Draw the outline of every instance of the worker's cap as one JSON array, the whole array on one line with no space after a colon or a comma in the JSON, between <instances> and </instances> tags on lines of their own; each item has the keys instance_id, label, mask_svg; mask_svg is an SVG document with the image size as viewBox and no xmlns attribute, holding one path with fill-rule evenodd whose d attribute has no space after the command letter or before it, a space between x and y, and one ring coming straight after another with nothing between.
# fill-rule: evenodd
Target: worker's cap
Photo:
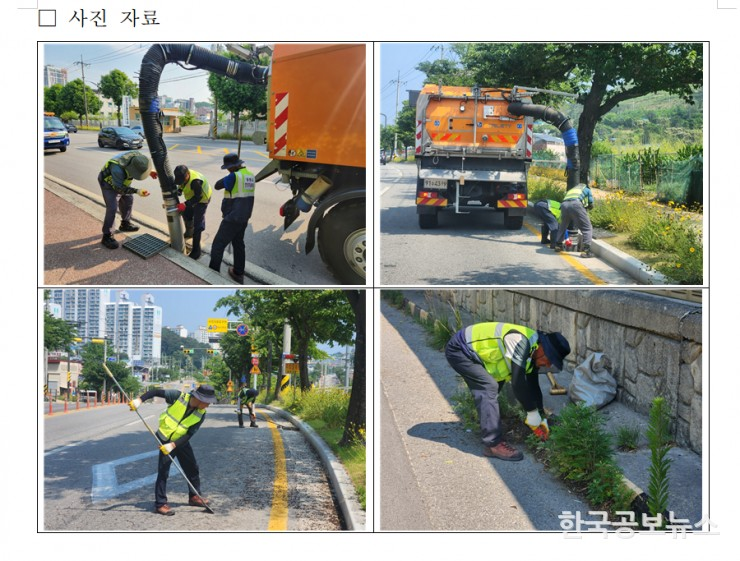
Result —
<instances>
[{"instance_id":1,"label":"worker's cap","mask_svg":"<svg viewBox=\"0 0 740 561\"><path fill-rule=\"evenodd\" d=\"M197 389L191 392L191 395L201 401L210 404L216 403L217 399L214 388L209 385L200 385Z\"/></svg>"},{"instance_id":2,"label":"worker's cap","mask_svg":"<svg viewBox=\"0 0 740 561\"><path fill-rule=\"evenodd\" d=\"M179 186L184 184L189 173L189 168L185 165L178 165L174 171L174 180L175 184Z\"/></svg>"},{"instance_id":3,"label":"worker's cap","mask_svg":"<svg viewBox=\"0 0 740 561\"><path fill-rule=\"evenodd\" d=\"M151 163L148 157L142 154L138 154L132 158L125 167L126 170L133 179L142 180L146 178L151 173Z\"/></svg>"},{"instance_id":4,"label":"worker's cap","mask_svg":"<svg viewBox=\"0 0 740 561\"><path fill-rule=\"evenodd\" d=\"M538 339L543 349L545 354L549 360L558 370L562 370L563 360L571 351L570 345L565 337L560 332L547 333L539 332Z\"/></svg>"},{"instance_id":5,"label":"worker's cap","mask_svg":"<svg viewBox=\"0 0 740 561\"><path fill-rule=\"evenodd\" d=\"M244 164L244 161L239 158L238 154L234 153L229 153L224 156L223 160L223 164L220 169L227 169L240 166Z\"/></svg>"}]
</instances>

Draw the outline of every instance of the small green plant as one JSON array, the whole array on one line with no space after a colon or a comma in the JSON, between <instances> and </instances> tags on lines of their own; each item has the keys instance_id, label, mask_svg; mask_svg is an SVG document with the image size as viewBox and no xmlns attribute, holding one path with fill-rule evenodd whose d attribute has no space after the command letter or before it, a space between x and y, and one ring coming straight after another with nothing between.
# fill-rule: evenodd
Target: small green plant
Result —
<instances>
[{"instance_id":1,"label":"small green plant","mask_svg":"<svg viewBox=\"0 0 740 561\"><path fill-rule=\"evenodd\" d=\"M391 305L399 309L403 307L404 298L402 292L397 290L382 290L381 293L382 297L388 301Z\"/></svg>"},{"instance_id":2,"label":"small green plant","mask_svg":"<svg viewBox=\"0 0 740 561\"><path fill-rule=\"evenodd\" d=\"M637 450L640 433L639 428L635 426L623 426L618 428L615 438L616 440L616 445L619 450L632 451Z\"/></svg>"},{"instance_id":3,"label":"small green plant","mask_svg":"<svg viewBox=\"0 0 740 561\"><path fill-rule=\"evenodd\" d=\"M453 409L461 419L464 428L471 431L478 430L479 426L479 422L477 410L472 396L466 388L459 388L451 397Z\"/></svg>"},{"instance_id":4,"label":"small green plant","mask_svg":"<svg viewBox=\"0 0 740 561\"><path fill-rule=\"evenodd\" d=\"M671 461L667 456L670 447L669 418L666 404L663 398L657 397L652 401L648 424L647 435L648 443L651 454L651 461L649 471L649 480L647 492L648 496L647 504L652 516L664 513L667 509L668 503L669 479L668 474Z\"/></svg>"}]
</instances>

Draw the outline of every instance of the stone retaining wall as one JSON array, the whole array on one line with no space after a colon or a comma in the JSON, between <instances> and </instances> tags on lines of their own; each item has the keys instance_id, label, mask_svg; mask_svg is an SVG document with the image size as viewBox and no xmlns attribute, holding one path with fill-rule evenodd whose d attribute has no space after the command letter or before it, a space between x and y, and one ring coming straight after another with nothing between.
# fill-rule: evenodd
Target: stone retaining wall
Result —
<instances>
[{"instance_id":1,"label":"stone retaining wall","mask_svg":"<svg viewBox=\"0 0 740 561\"><path fill-rule=\"evenodd\" d=\"M560 331L570 341L572 350L563 368L572 371L590 352L602 352L611 360L611 373L618 382L617 400L646 415L654 397L664 397L671 413L673 435L677 443L700 453L702 448L702 306L656 295L622 289L584 290L559 289L549 290L426 290L428 309L436 317L454 321L453 308L459 309L464 323L495 320L516 323L547 331Z\"/></svg>"}]
</instances>

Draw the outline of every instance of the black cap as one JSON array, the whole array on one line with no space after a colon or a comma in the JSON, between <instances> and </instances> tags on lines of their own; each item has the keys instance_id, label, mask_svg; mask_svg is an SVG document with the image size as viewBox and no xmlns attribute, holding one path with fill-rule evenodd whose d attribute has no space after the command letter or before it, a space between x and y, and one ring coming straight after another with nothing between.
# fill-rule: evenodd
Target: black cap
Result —
<instances>
[{"instance_id":1,"label":"black cap","mask_svg":"<svg viewBox=\"0 0 740 561\"><path fill-rule=\"evenodd\" d=\"M224 156L223 160L223 164L220 169L228 169L234 167L238 167L243 165L244 161L239 158L238 154L234 153L229 153Z\"/></svg>"},{"instance_id":2,"label":"black cap","mask_svg":"<svg viewBox=\"0 0 740 561\"><path fill-rule=\"evenodd\" d=\"M545 354L549 360L558 370L562 370L563 360L571 351L570 345L565 337L560 332L546 333L540 331L538 334L538 339L543 349Z\"/></svg>"},{"instance_id":3,"label":"black cap","mask_svg":"<svg viewBox=\"0 0 740 561\"><path fill-rule=\"evenodd\" d=\"M203 402L210 404L216 403L217 399L214 388L209 385L200 385L197 389L191 392L191 395L196 398Z\"/></svg>"},{"instance_id":4,"label":"black cap","mask_svg":"<svg viewBox=\"0 0 740 561\"><path fill-rule=\"evenodd\" d=\"M188 166L182 165L178 165L174 171L174 181L177 186L182 185L186 182L186 178L189 172Z\"/></svg>"}]
</instances>

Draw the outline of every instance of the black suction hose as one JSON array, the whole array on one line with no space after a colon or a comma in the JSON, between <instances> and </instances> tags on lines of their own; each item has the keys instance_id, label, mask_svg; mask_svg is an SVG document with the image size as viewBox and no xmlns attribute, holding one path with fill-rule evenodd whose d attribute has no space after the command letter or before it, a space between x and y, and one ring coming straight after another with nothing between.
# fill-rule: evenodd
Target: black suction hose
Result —
<instances>
[{"instance_id":1,"label":"black suction hose","mask_svg":"<svg viewBox=\"0 0 740 561\"><path fill-rule=\"evenodd\" d=\"M567 189L574 187L580 183L579 172L580 174L580 160L578 148L577 130L570 124L569 118L562 113L552 108L543 105L525 104L521 102L513 102L508 105L508 110L512 115L521 116L530 116L542 120L555 126L561 131L566 150Z\"/></svg>"},{"instance_id":2,"label":"black suction hose","mask_svg":"<svg viewBox=\"0 0 740 561\"><path fill-rule=\"evenodd\" d=\"M139 82L139 105L145 137L159 181L165 206L172 248L182 252L185 246L183 237L182 224L176 209L178 199L172 170L167 157L167 150L162 136L163 130L159 104L158 87L163 69L167 63L182 63L232 78L241 83L267 84L268 68L230 59L213 53L201 47L185 44L163 44L152 46L142 60Z\"/></svg>"}]
</instances>

